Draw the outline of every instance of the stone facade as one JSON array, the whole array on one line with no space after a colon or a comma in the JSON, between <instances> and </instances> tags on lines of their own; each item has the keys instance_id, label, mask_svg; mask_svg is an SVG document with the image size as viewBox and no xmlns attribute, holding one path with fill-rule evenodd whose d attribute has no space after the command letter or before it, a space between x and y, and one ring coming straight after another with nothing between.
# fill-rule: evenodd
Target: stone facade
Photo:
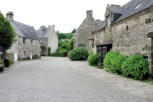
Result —
<instances>
[{"instance_id":1,"label":"stone facade","mask_svg":"<svg viewBox=\"0 0 153 102\"><path fill-rule=\"evenodd\" d=\"M8 51L8 53L13 54L14 58L14 61L17 61L19 59L25 59L27 58L32 59L35 55L40 57L40 44L39 37L35 34L37 34L33 27L29 26L19 22L13 20L13 14L12 12L8 12L6 17L11 21L11 25L12 25L16 33L15 41L12 46Z\"/></svg>"},{"instance_id":2,"label":"stone facade","mask_svg":"<svg viewBox=\"0 0 153 102\"><path fill-rule=\"evenodd\" d=\"M74 48L80 47L84 47L85 48L90 52L92 49L93 48L88 46L90 45L87 43L89 43L89 39L93 39L92 33L96 26L98 25L99 21L100 20L95 20L93 17L92 11L90 10L88 10L86 16L86 17L82 23L79 27L74 35Z\"/></svg>"},{"instance_id":3,"label":"stone facade","mask_svg":"<svg viewBox=\"0 0 153 102\"><path fill-rule=\"evenodd\" d=\"M56 34L55 27L53 24L51 28L51 26L48 26L48 28L44 26L41 26L39 30L37 30L37 34L38 34L41 41L41 45L46 47L46 48L50 47L51 48L51 52L49 53L53 53L56 52L57 48L58 50L58 38ZM48 52L47 48L44 53L47 54Z\"/></svg>"},{"instance_id":4,"label":"stone facade","mask_svg":"<svg viewBox=\"0 0 153 102\"><path fill-rule=\"evenodd\" d=\"M150 63L150 71L151 75L153 73L152 66L152 58L151 53L153 49L152 50L152 46L153 44L151 39L147 37L147 35L149 32L153 32L153 6L151 6L147 8L124 19L113 23L109 26L108 27L107 16L105 18L105 24L106 26L101 29L97 31L93 32L94 40L94 47L93 49L94 53L97 53L97 46L100 45L107 45L107 42L112 41L112 50L119 52L122 54L129 56L135 54L141 54L145 56L146 59L147 57ZM112 13L113 12L108 12L108 10L106 10L106 14Z\"/></svg>"}]
</instances>

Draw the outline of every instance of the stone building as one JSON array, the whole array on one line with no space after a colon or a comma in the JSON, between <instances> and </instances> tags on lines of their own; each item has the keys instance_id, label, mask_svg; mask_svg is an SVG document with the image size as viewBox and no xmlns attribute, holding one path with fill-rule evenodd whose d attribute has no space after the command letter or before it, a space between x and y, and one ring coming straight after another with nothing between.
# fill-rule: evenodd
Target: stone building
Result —
<instances>
[{"instance_id":1,"label":"stone building","mask_svg":"<svg viewBox=\"0 0 153 102\"><path fill-rule=\"evenodd\" d=\"M96 27L100 27L97 25L100 25L101 21L100 20L96 20L93 18L93 14L92 10L88 10L86 13L86 17L83 21L82 23L76 31L76 33L74 35L74 48L80 47L84 47L85 48L90 52L92 50L92 46L94 45L90 44L93 42L89 42L94 38L92 38L92 33ZM91 40L89 40L90 38Z\"/></svg>"},{"instance_id":2,"label":"stone building","mask_svg":"<svg viewBox=\"0 0 153 102\"><path fill-rule=\"evenodd\" d=\"M19 22L14 20L13 18L14 16L13 12L8 12L6 15L6 17L10 20L11 24L13 27L16 33L15 41L14 42L12 46L8 51L8 53L13 54L15 62L16 61L19 59L23 59L28 58L32 59L32 57L36 55L36 56L40 56L40 43L39 38L36 32L33 27Z\"/></svg>"},{"instance_id":3,"label":"stone building","mask_svg":"<svg viewBox=\"0 0 153 102\"><path fill-rule=\"evenodd\" d=\"M152 67L153 61L153 35L153 0L132 0L126 4L122 6L116 5L108 5L106 9L105 18L106 19L102 22L104 23L98 26L100 27L93 32L94 40L94 44L93 51L101 56L102 56L101 62L104 57L106 53L112 49L113 50L121 53L128 56L134 54L143 54L146 59L147 57L150 63L150 73L153 73Z\"/></svg>"},{"instance_id":4,"label":"stone building","mask_svg":"<svg viewBox=\"0 0 153 102\"><path fill-rule=\"evenodd\" d=\"M58 48L58 38L56 34L55 27L53 24L51 28L51 26L48 26L48 28L44 26L41 26L39 30L37 30L37 34L39 35L40 41L42 46L45 46L46 50L45 51L46 55L48 52L47 48L50 47L51 48L51 52L49 53L54 53Z\"/></svg>"}]
</instances>

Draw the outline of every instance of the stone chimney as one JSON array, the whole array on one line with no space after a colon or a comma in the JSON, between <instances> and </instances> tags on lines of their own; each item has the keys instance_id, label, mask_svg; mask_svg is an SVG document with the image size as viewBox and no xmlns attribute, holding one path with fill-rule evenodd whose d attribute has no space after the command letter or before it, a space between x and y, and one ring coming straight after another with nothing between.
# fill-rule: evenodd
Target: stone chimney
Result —
<instances>
[{"instance_id":1,"label":"stone chimney","mask_svg":"<svg viewBox=\"0 0 153 102\"><path fill-rule=\"evenodd\" d=\"M7 18L11 21L13 21L14 14L12 13L14 12L9 12L6 14L6 18Z\"/></svg>"},{"instance_id":2,"label":"stone chimney","mask_svg":"<svg viewBox=\"0 0 153 102\"><path fill-rule=\"evenodd\" d=\"M47 27L45 26L40 26L39 30L42 30L43 31L47 29Z\"/></svg>"},{"instance_id":3,"label":"stone chimney","mask_svg":"<svg viewBox=\"0 0 153 102\"><path fill-rule=\"evenodd\" d=\"M56 31L55 30L55 25L52 25L52 30Z\"/></svg>"},{"instance_id":4,"label":"stone chimney","mask_svg":"<svg viewBox=\"0 0 153 102\"><path fill-rule=\"evenodd\" d=\"M48 29L51 29L52 28L50 24L48 27Z\"/></svg>"},{"instance_id":5,"label":"stone chimney","mask_svg":"<svg viewBox=\"0 0 153 102\"><path fill-rule=\"evenodd\" d=\"M87 17L88 18L93 18L93 11L92 10L88 10L86 11Z\"/></svg>"}]
</instances>

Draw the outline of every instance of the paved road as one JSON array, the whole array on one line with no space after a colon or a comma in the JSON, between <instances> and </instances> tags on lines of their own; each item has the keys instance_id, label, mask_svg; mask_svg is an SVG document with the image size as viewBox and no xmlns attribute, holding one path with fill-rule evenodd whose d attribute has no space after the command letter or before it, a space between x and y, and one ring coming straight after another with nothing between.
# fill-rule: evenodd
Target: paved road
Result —
<instances>
[{"instance_id":1,"label":"paved road","mask_svg":"<svg viewBox=\"0 0 153 102\"><path fill-rule=\"evenodd\" d=\"M40 60L19 62L15 64L10 68L5 70L5 72L0 74L0 102L153 102L153 87L144 83L138 82L124 78L122 78L119 76L113 75L102 70L94 68L88 66L86 62L72 62L65 58L43 58Z\"/></svg>"}]
</instances>

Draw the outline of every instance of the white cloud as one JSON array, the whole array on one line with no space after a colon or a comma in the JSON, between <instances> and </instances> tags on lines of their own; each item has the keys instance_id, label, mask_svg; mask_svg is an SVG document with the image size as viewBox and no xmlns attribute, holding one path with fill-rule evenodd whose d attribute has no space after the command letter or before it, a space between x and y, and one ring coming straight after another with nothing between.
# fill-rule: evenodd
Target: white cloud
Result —
<instances>
[{"instance_id":1,"label":"white cloud","mask_svg":"<svg viewBox=\"0 0 153 102\"><path fill-rule=\"evenodd\" d=\"M95 19L104 19L104 15L107 4L117 4L122 5L128 2L130 0L1 0L0 7L2 9L0 9L3 14L5 14L9 11L13 11L15 16L14 15L14 19L23 23L33 26L37 29L40 27L38 26L44 25L46 26L54 24L56 26L56 30L58 30L62 32L69 32L78 27L86 16L86 10L93 10L93 12Z\"/></svg>"}]
</instances>

